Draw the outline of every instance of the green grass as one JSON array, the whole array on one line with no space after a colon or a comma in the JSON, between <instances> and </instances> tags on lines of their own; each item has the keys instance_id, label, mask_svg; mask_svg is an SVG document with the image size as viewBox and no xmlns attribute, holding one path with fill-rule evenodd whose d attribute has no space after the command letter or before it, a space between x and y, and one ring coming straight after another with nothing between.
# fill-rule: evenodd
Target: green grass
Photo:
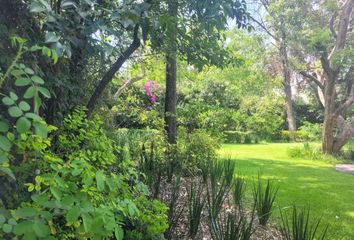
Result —
<instances>
[{"instance_id":1,"label":"green grass","mask_svg":"<svg viewBox=\"0 0 354 240\"><path fill-rule=\"evenodd\" d=\"M236 171L248 181L248 197L252 186L252 180L256 179L259 171L263 178L271 178L278 182L280 188L276 202L276 206L282 207L291 206L294 202L299 206L309 206L313 215L322 216L322 224L329 224L329 232L328 239L332 240L354 240L354 175L337 172L334 168L333 163L316 160L290 158L287 153L288 149L292 147L299 147L303 144L295 143L273 143L271 144L243 145L223 145L220 151L221 158L231 158L237 161ZM279 209L276 207L273 219L279 219Z\"/></svg>"}]
</instances>

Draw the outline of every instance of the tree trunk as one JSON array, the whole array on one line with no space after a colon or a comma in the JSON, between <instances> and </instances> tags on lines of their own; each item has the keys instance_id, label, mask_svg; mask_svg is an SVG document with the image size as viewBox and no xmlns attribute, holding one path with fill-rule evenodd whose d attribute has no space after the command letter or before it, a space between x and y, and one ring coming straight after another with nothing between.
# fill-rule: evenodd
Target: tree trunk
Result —
<instances>
[{"instance_id":1,"label":"tree trunk","mask_svg":"<svg viewBox=\"0 0 354 240\"><path fill-rule=\"evenodd\" d=\"M165 127L167 134L168 142L171 144L176 144L177 140L177 118L176 114L177 96L177 85L176 87L177 79L177 42L177 18L178 0L174 0L169 2L168 9L173 21L170 27L167 31L167 37L169 46L166 52L166 82L165 105Z\"/></svg>"},{"instance_id":2,"label":"tree trunk","mask_svg":"<svg viewBox=\"0 0 354 240\"><path fill-rule=\"evenodd\" d=\"M90 116L94 109L98 101L107 85L111 82L115 75L120 69L121 67L129 58L140 46L140 40L138 37L138 33L139 25L137 24L134 29L133 37L133 41L127 49L121 54L117 60L105 74L99 83L91 97L87 105L87 116Z\"/></svg>"},{"instance_id":3,"label":"tree trunk","mask_svg":"<svg viewBox=\"0 0 354 240\"><path fill-rule=\"evenodd\" d=\"M177 71L177 67L176 56L167 55L166 60L166 85L165 108L165 120L167 135L169 143L174 144L176 143L177 135L177 122L176 115L177 93L176 89Z\"/></svg>"},{"instance_id":4,"label":"tree trunk","mask_svg":"<svg viewBox=\"0 0 354 240\"><path fill-rule=\"evenodd\" d=\"M288 129L290 134L291 140L295 140L296 122L295 114L294 110L292 98L291 81L291 77L290 68L289 64L287 51L286 46L284 42L280 42L280 53L282 61L283 80L283 84L284 88L286 102L287 114Z\"/></svg>"}]
</instances>

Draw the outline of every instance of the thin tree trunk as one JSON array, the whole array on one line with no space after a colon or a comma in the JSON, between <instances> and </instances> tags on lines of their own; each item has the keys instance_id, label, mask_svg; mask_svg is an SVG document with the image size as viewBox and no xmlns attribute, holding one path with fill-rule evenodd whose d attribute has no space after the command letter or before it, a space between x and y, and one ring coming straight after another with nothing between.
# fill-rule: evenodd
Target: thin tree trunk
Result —
<instances>
[{"instance_id":1,"label":"thin tree trunk","mask_svg":"<svg viewBox=\"0 0 354 240\"><path fill-rule=\"evenodd\" d=\"M176 115L177 93L176 85L177 75L177 65L176 56L167 55L166 60L166 85L165 108L165 120L168 142L175 145L177 138L177 122Z\"/></svg>"},{"instance_id":2,"label":"thin tree trunk","mask_svg":"<svg viewBox=\"0 0 354 240\"><path fill-rule=\"evenodd\" d=\"M290 134L291 140L294 140L295 136L296 126L296 120L295 115L292 98L291 81L291 76L289 63L288 58L287 50L284 42L280 42L280 53L282 61L283 81L286 103L287 115L288 129Z\"/></svg>"},{"instance_id":3,"label":"thin tree trunk","mask_svg":"<svg viewBox=\"0 0 354 240\"><path fill-rule=\"evenodd\" d=\"M176 144L177 140L177 118L176 114L177 96L177 85L176 87L177 79L177 42L177 20L178 4L178 0L174 0L169 2L168 9L171 17L173 17L173 22L168 30L168 43L169 45L166 54L166 82L165 105L165 126L167 134L168 142L171 144Z\"/></svg>"},{"instance_id":4,"label":"thin tree trunk","mask_svg":"<svg viewBox=\"0 0 354 240\"><path fill-rule=\"evenodd\" d=\"M99 83L91 97L87 105L87 115L90 116L94 109L98 101L107 85L111 82L115 75L120 69L121 67L129 58L140 46L140 40L138 36L139 25L137 24L134 29L133 40L133 41L127 49L121 54L117 60L105 74Z\"/></svg>"}]
</instances>

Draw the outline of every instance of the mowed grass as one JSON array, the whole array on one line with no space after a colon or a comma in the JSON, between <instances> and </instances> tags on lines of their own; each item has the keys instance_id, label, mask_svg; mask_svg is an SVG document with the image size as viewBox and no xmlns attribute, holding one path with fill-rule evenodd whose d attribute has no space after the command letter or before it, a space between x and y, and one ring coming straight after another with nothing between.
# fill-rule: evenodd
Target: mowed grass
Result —
<instances>
[{"instance_id":1,"label":"mowed grass","mask_svg":"<svg viewBox=\"0 0 354 240\"><path fill-rule=\"evenodd\" d=\"M247 195L251 197L252 183L257 177L259 172L264 179L269 178L274 179L274 182L279 185L279 190L273 220L279 221L279 207L283 207L292 206L294 202L298 206L309 206L313 215L322 216L322 224L329 224L329 234L326 239L335 240L354 240L354 175L337 172L334 167L333 163L318 160L300 159L294 159L289 157L287 152L289 148L302 146L302 144L296 143L273 143L269 144L239 145L223 145L220 151L221 158L229 158L237 160L237 173L244 177L248 181L247 188L248 188Z\"/></svg>"}]
</instances>

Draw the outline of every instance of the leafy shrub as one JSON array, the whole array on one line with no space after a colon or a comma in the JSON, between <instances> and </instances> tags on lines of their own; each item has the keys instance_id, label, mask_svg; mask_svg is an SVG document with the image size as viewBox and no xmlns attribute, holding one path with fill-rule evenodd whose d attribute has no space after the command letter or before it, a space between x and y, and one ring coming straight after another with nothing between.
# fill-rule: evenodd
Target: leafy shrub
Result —
<instances>
[{"instance_id":1,"label":"leafy shrub","mask_svg":"<svg viewBox=\"0 0 354 240\"><path fill-rule=\"evenodd\" d=\"M78 237L79 238L99 238L114 237L118 239L123 239L124 233L123 225L131 225L134 232L142 231L145 237L150 236L153 240L157 236L161 236L167 227L166 207L155 202L152 206L145 202L133 200L138 196L148 195L147 187L139 181L139 175L130 161L117 162L114 153L115 149L113 141L107 138L101 126L102 122L97 119L93 120L85 120L85 111L77 109L65 119L58 138L58 144L57 154L45 149L40 159L43 163L38 174L33 181L26 184L32 198L22 203L18 208L6 211L1 215L7 221L11 221L13 227L6 229L6 236L21 236L50 239L54 237L61 239ZM149 223L149 219L160 219L157 227ZM145 228L141 226L150 226Z\"/></svg>"},{"instance_id":2,"label":"leafy shrub","mask_svg":"<svg viewBox=\"0 0 354 240\"><path fill-rule=\"evenodd\" d=\"M304 143L302 147L293 147L288 149L288 155L293 158L300 158L314 160L321 160L331 162L336 162L337 160L335 157L328 155L323 154L319 146L316 146L307 142L305 143Z\"/></svg>"},{"instance_id":3,"label":"leafy shrub","mask_svg":"<svg viewBox=\"0 0 354 240\"><path fill-rule=\"evenodd\" d=\"M253 191L253 196L255 204L255 208L256 208L259 221L259 222L262 226L266 225L272 213L273 206L277 195L278 189L278 187L275 187L272 182L268 179L265 188L260 177L259 176L257 182L254 186Z\"/></svg>"},{"instance_id":4,"label":"leafy shrub","mask_svg":"<svg viewBox=\"0 0 354 240\"><path fill-rule=\"evenodd\" d=\"M288 240L313 240L315 239L322 240L326 239L326 237L328 226L320 233L319 228L321 221L320 219L311 220L310 211L309 209L300 209L299 211L295 205L292 208L292 213L290 217L281 209L281 216L282 224L281 231L283 239Z\"/></svg>"},{"instance_id":5,"label":"leafy shrub","mask_svg":"<svg viewBox=\"0 0 354 240\"><path fill-rule=\"evenodd\" d=\"M134 230L128 230L127 235L125 239L130 240L140 240L151 239L155 240L164 239L163 233L168 229L168 224L167 213L168 209L167 206L159 201L155 200L150 201L144 196L140 196L135 202L137 206L140 210L139 219L133 219L134 226Z\"/></svg>"},{"instance_id":6,"label":"leafy shrub","mask_svg":"<svg viewBox=\"0 0 354 240\"><path fill-rule=\"evenodd\" d=\"M201 169L205 166L209 165L212 161L216 159L217 155L216 150L219 145L218 141L214 139L204 130L196 130L188 135L188 133L181 137L178 144L179 145L180 157L182 159L184 167L193 173Z\"/></svg>"},{"instance_id":7,"label":"leafy shrub","mask_svg":"<svg viewBox=\"0 0 354 240\"><path fill-rule=\"evenodd\" d=\"M224 142L227 143L243 143L247 144L252 143L258 143L260 139L261 138L251 131L246 132L236 131L225 131L224 134Z\"/></svg>"},{"instance_id":8,"label":"leafy shrub","mask_svg":"<svg viewBox=\"0 0 354 240\"><path fill-rule=\"evenodd\" d=\"M321 125L317 123L312 123L305 121L301 127L299 127L299 129L303 134L306 141L317 141L321 139Z\"/></svg>"}]
</instances>

